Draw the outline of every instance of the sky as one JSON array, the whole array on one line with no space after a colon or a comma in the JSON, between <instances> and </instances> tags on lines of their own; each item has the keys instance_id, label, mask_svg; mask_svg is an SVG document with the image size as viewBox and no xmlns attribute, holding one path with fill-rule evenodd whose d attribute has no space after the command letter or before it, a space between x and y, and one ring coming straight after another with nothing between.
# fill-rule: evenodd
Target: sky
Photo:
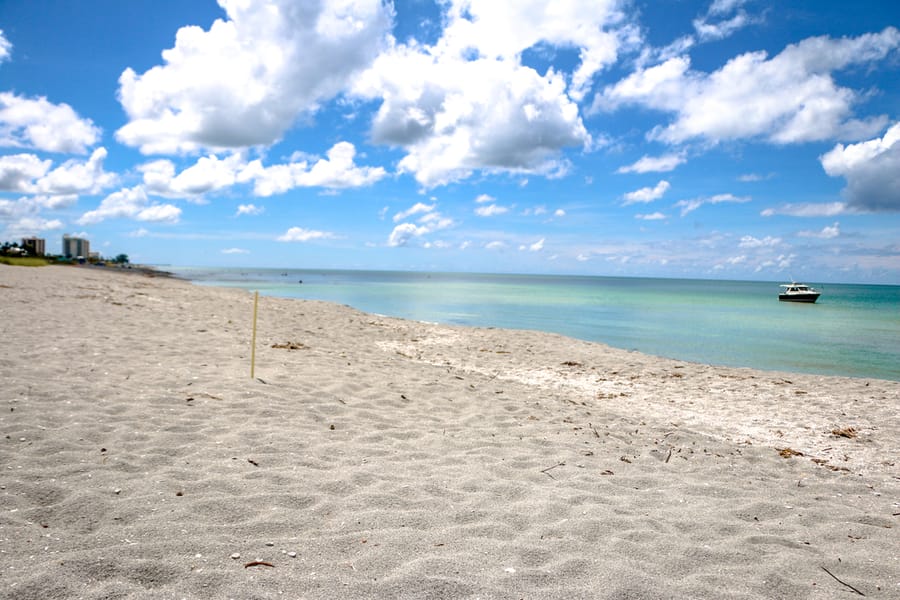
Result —
<instances>
[{"instance_id":1,"label":"sky","mask_svg":"<svg viewBox=\"0 0 900 600\"><path fill-rule=\"evenodd\" d=\"M43 236L49 252L59 252L63 234L86 237L102 256L128 254L133 262L171 265L531 273L900 284L900 3L890 0L696 0L394 0L31 0L0 2L0 242Z\"/></svg>"}]
</instances>

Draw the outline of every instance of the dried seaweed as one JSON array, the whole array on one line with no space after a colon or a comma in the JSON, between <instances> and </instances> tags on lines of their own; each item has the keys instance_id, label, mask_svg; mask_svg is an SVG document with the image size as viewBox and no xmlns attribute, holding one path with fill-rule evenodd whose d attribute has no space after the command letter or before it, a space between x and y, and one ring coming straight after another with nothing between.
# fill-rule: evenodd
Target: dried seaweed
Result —
<instances>
[{"instance_id":1,"label":"dried seaweed","mask_svg":"<svg viewBox=\"0 0 900 600\"><path fill-rule=\"evenodd\" d=\"M775 448L783 458L790 458L794 456L805 456L802 452L786 447L787 448Z\"/></svg>"},{"instance_id":2,"label":"dried seaweed","mask_svg":"<svg viewBox=\"0 0 900 600\"><path fill-rule=\"evenodd\" d=\"M831 434L838 437L852 438L856 438L858 434L857 430L853 427L846 427L842 428L836 428L831 431Z\"/></svg>"}]
</instances>

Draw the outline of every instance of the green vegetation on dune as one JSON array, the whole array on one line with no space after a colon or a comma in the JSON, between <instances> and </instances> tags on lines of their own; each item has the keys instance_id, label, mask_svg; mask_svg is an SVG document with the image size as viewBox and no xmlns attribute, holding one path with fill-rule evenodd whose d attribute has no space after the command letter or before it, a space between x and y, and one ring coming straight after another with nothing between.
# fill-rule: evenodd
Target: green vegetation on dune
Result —
<instances>
[{"instance_id":1,"label":"green vegetation on dune","mask_svg":"<svg viewBox=\"0 0 900 600\"><path fill-rule=\"evenodd\" d=\"M35 257L20 257L0 256L0 264L5 264L13 266L20 266L35 267L46 266L51 263L49 261L43 258Z\"/></svg>"}]
</instances>

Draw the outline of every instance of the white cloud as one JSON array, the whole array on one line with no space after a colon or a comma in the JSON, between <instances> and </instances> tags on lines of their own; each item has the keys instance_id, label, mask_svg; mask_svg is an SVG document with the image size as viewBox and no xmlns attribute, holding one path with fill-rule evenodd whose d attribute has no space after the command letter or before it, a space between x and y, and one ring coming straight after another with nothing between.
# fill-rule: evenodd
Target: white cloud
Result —
<instances>
[{"instance_id":1,"label":"white cloud","mask_svg":"<svg viewBox=\"0 0 900 600\"><path fill-rule=\"evenodd\" d=\"M668 172L673 170L678 166L687 161L683 153L677 153L675 154L669 154L658 157L654 157L644 156L640 159L631 165L620 167L616 173L636 173L659 172Z\"/></svg>"},{"instance_id":2,"label":"white cloud","mask_svg":"<svg viewBox=\"0 0 900 600\"><path fill-rule=\"evenodd\" d=\"M344 0L340 2L322 2L218 0L228 17L215 21L208 31L196 26L184 26L177 32L174 47L162 52L163 63L139 75L129 67L120 76L119 99L130 121L115 134L122 143L140 148L144 154L186 152L242 148L275 143L301 114L313 114L321 103L338 96L356 72L366 67L385 45L391 22L391 6L378 0Z\"/></svg>"},{"instance_id":3,"label":"white cloud","mask_svg":"<svg viewBox=\"0 0 900 600\"><path fill-rule=\"evenodd\" d=\"M62 221L55 219L47 219L37 216L23 216L8 223L3 233L4 239L19 238L34 235L42 232L62 229L63 225Z\"/></svg>"},{"instance_id":4,"label":"white cloud","mask_svg":"<svg viewBox=\"0 0 900 600\"><path fill-rule=\"evenodd\" d=\"M145 221L174 224L178 222L181 214L181 209L171 204L153 204L138 211L134 218L139 221Z\"/></svg>"},{"instance_id":5,"label":"white cloud","mask_svg":"<svg viewBox=\"0 0 900 600\"><path fill-rule=\"evenodd\" d=\"M625 201L623 206L627 206L636 203L648 203L661 198L670 187L669 181L661 180L654 188L646 187L642 188L633 192L626 193L624 196Z\"/></svg>"},{"instance_id":6,"label":"white cloud","mask_svg":"<svg viewBox=\"0 0 900 600\"><path fill-rule=\"evenodd\" d=\"M393 221L397 222L414 215L422 215L418 220L419 225L411 223L402 223L394 227L387 242L390 247L407 246L412 239L454 226L455 222L450 218L444 216L436 210L437 204L417 203L410 208L395 215ZM432 247L426 241L426 247Z\"/></svg>"},{"instance_id":7,"label":"white cloud","mask_svg":"<svg viewBox=\"0 0 900 600\"><path fill-rule=\"evenodd\" d=\"M407 210L399 212L393 216L393 222L398 222L411 216L417 214L432 212L436 208L436 204L429 205L420 202L415 204Z\"/></svg>"},{"instance_id":8,"label":"white cloud","mask_svg":"<svg viewBox=\"0 0 900 600\"><path fill-rule=\"evenodd\" d=\"M641 220L653 221L656 220L663 220L667 218L666 215L660 212L656 212L648 214L636 214L634 218Z\"/></svg>"},{"instance_id":9,"label":"white cloud","mask_svg":"<svg viewBox=\"0 0 900 600\"><path fill-rule=\"evenodd\" d=\"M186 168L176 175L175 164L165 158L139 165L138 169L143 175L144 185L148 193L169 198L182 198L197 202L203 203L205 194L211 193L234 186L238 180L238 173L247 166L240 154L234 154L222 159L214 155L202 156L192 165Z\"/></svg>"},{"instance_id":10,"label":"white cloud","mask_svg":"<svg viewBox=\"0 0 900 600\"><path fill-rule=\"evenodd\" d=\"M253 204L240 204L235 215L235 216L248 215L253 215L253 216L262 214L264 211L264 207L258 207Z\"/></svg>"},{"instance_id":11,"label":"white cloud","mask_svg":"<svg viewBox=\"0 0 900 600\"><path fill-rule=\"evenodd\" d=\"M78 194L52 194L50 195L38 195L30 197L29 200L39 207L52 210L56 210L69 207L73 205L78 201Z\"/></svg>"},{"instance_id":12,"label":"white cloud","mask_svg":"<svg viewBox=\"0 0 900 600\"><path fill-rule=\"evenodd\" d=\"M451 218L445 217L438 212L431 212L424 215L418 221L428 227L430 231L436 231L449 228L456 223Z\"/></svg>"},{"instance_id":13,"label":"white cloud","mask_svg":"<svg viewBox=\"0 0 900 600\"><path fill-rule=\"evenodd\" d=\"M332 239L336 237L333 233L314 230L309 230L299 227L290 227L286 233L278 237L276 241L289 242L305 242L320 239Z\"/></svg>"},{"instance_id":14,"label":"white cloud","mask_svg":"<svg viewBox=\"0 0 900 600\"><path fill-rule=\"evenodd\" d=\"M739 247L746 248L757 248L772 247L780 245L782 242L781 238L769 236L762 238L756 238L749 235L745 235L740 239Z\"/></svg>"},{"instance_id":15,"label":"white cloud","mask_svg":"<svg viewBox=\"0 0 900 600\"><path fill-rule=\"evenodd\" d=\"M798 236L808 238L828 239L832 239L840 235L840 230L839 223L835 222L832 226L825 226L821 231L802 231L798 232Z\"/></svg>"},{"instance_id":16,"label":"white cloud","mask_svg":"<svg viewBox=\"0 0 900 600\"><path fill-rule=\"evenodd\" d=\"M476 203L485 203L494 202L495 198L487 194L480 194L475 200Z\"/></svg>"},{"instance_id":17,"label":"white cloud","mask_svg":"<svg viewBox=\"0 0 900 600\"><path fill-rule=\"evenodd\" d=\"M339 142L327 151L327 158L323 158L310 165L306 160L264 167L259 159L251 162L237 175L237 182L254 182L254 194L263 197L284 193L297 187L323 187L329 189L339 189L361 187L373 184L386 176L386 171L381 167L361 167L356 165L354 161L356 150L354 145L348 142Z\"/></svg>"},{"instance_id":18,"label":"white cloud","mask_svg":"<svg viewBox=\"0 0 900 600\"><path fill-rule=\"evenodd\" d=\"M809 203L787 204L777 208L769 208L760 212L761 216L768 217L778 215L782 215L798 217L813 217L834 216L849 213L848 208L846 204L842 202L833 202L831 203Z\"/></svg>"},{"instance_id":19,"label":"white cloud","mask_svg":"<svg viewBox=\"0 0 900 600\"><path fill-rule=\"evenodd\" d=\"M489 204L491 205L477 207L474 211L476 215L483 217L488 217L500 215L507 213L510 210L506 207L501 206L494 204Z\"/></svg>"},{"instance_id":20,"label":"white cloud","mask_svg":"<svg viewBox=\"0 0 900 600\"><path fill-rule=\"evenodd\" d=\"M566 171L569 165L559 157L564 147L591 147L591 138L583 124L576 104L591 87L595 75L617 59L619 48L633 42L636 35L613 0L572 0L560 3L533 2L499 3L492 0L459 0L443 3L445 28L435 44L397 44L375 60L373 67L358 80L353 91L364 99L383 101L374 121L372 136L375 141L405 148L407 155L399 162L399 172L412 173L421 184L430 188L467 177L475 171L539 174L550 177ZM542 75L521 63L522 52L533 47L554 47L578 50L580 63L568 74L549 69Z\"/></svg>"},{"instance_id":21,"label":"white cloud","mask_svg":"<svg viewBox=\"0 0 900 600\"><path fill-rule=\"evenodd\" d=\"M249 254L251 251L244 249L234 247L236 248L228 248L221 250L221 254Z\"/></svg>"},{"instance_id":22,"label":"white cloud","mask_svg":"<svg viewBox=\"0 0 900 600\"><path fill-rule=\"evenodd\" d=\"M851 207L867 211L900 211L900 121L889 128L882 137L846 146L838 144L829 152L819 158L826 173L832 177L843 176L847 181L847 186L844 191Z\"/></svg>"},{"instance_id":23,"label":"white cloud","mask_svg":"<svg viewBox=\"0 0 900 600\"><path fill-rule=\"evenodd\" d=\"M545 242L544 237L536 242L528 246L528 250L532 252L538 252L543 250Z\"/></svg>"},{"instance_id":24,"label":"white cloud","mask_svg":"<svg viewBox=\"0 0 900 600\"><path fill-rule=\"evenodd\" d=\"M449 22L443 41L449 52L461 53L470 48L476 48L480 54L489 58L514 59L527 49L542 43L558 47L573 47L579 50L580 63L571 76L571 96L579 102L590 87L594 74L617 59L619 47L630 33L617 30L624 20L624 16L619 10L619 3L614 1L580 0L550 4L543 2L527 1L505 4L490 0L462 0L453 3L448 13Z\"/></svg>"},{"instance_id":25,"label":"white cloud","mask_svg":"<svg viewBox=\"0 0 900 600\"><path fill-rule=\"evenodd\" d=\"M11 56L12 50L12 45L6 38L3 31L4 30L0 30L0 64L9 60Z\"/></svg>"},{"instance_id":26,"label":"white cloud","mask_svg":"<svg viewBox=\"0 0 900 600\"><path fill-rule=\"evenodd\" d=\"M76 222L81 225L89 225L98 223L111 218L129 218L141 221L157 222L174 224L178 222L181 214L181 209L173 205L167 204L150 204L145 190L142 184L131 188L125 188L104 198L97 209L84 213Z\"/></svg>"},{"instance_id":27,"label":"white cloud","mask_svg":"<svg viewBox=\"0 0 900 600\"><path fill-rule=\"evenodd\" d=\"M771 179L776 176L773 172L765 175L754 173L746 173L748 174L743 174L738 177L738 181L749 183L762 181Z\"/></svg>"},{"instance_id":28,"label":"white cloud","mask_svg":"<svg viewBox=\"0 0 900 600\"><path fill-rule=\"evenodd\" d=\"M704 17L695 19L693 23L696 31L701 40L705 41L722 39L729 36L735 31L748 25L760 22L759 18L750 16L742 7L747 0L715 0Z\"/></svg>"},{"instance_id":29,"label":"white cloud","mask_svg":"<svg viewBox=\"0 0 900 600\"><path fill-rule=\"evenodd\" d=\"M103 163L107 155L106 149L101 147L94 150L88 161L70 160L49 172L37 182L36 187L40 192L57 195L72 194L97 194L115 184L118 178L115 174L104 171Z\"/></svg>"},{"instance_id":30,"label":"white cloud","mask_svg":"<svg viewBox=\"0 0 900 600\"><path fill-rule=\"evenodd\" d=\"M406 246L412 238L424 235L430 231L426 226L418 226L411 223L402 223L393 229L388 239L388 246L395 247Z\"/></svg>"},{"instance_id":31,"label":"white cloud","mask_svg":"<svg viewBox=\"0 0 900 600\"><path fill-rule=\"evenodd\" d=\"M37 191L34 182L38 178L43 177L49 170L52 164L52 160L43 160L32 154L18 154L14 155L0 156L0 191L31 193Z\"/></svg>"},{"instance_id":32,"label":"white cloud","mask_svg":"<svg viewBox=\"0 0 900 600\"><path fill-rule=\"evenodd\" d=\"M9 92L1 92L0 97L0 146L27 148L50 152L83 154L98 141L101 131L90 119L82 119L68 104L53 104L43 97L32 99L21 97Z\"/></svg>"},{"instance_id":33,"label":"white cloud","mask_svg":"<svg viewBox=\"0 0 900 600\"><path fill-rule=\"evenodd\" d=\"M421 215L418 220L419 224L411 223L401 223L392 230L387 242L390 247L406 246L414 238L422 237L424 235L452 227L456 224L451 218L444 216L436 210L438 203L426 204L422 202L418 202L409 208L394 215L394 223L415 215ZM424 247L429 248L435 245L442 248L438 243L433 244L426 242Z\"/></svg>"},{"instance_id":34,"label":"white cloud","mask_svg":"<svg viewBox=\"0 0 900 600\"><path fill-rule=\"evenodd\" d=\"M750 201L750 197L738 197L731 194L721 194L710 197L700 198L679 201L674 205L681 208L681 216L683 217L706 204L735 203L745 203Z\"/></svg>"},{"instance_id":35,"label":"white cloud","mask_svg":"<svg viewBox=\"0 0 900 600\"><path fill-rule=\"evenodd\" d=\"M104 171L103 162L107 155L105 148L97 148L87 161L70 160L51 170L52 161L48 159L44 160L32 154L23 154L0 156L0 191L21 192L31 194L42 194L42 203L47 207L68 203L75 195L87 193L96 194L114 184L117 179L115 175Z\"/></svg>"},{"instance_id":36,"label":"white cloud","mask_svg":"<svg viewBox=\"0 0 900 600\"><path fill-rule=\"evenodd\" d=\"M554 216L557 217L562 217L566 216L566 211L562 209L556 209L558 210L554 211Z\"/></svg>"},{"instance_id":37,"label":"white cloud","mask_svg":"<svg viewBox=\"0 0 900 600\"><path fill-rule=\"evenodd\" d=\"M496 251L503 250L508 246L504 242L500 241L494 241L487 243L484 247L489 250Z\"/></svg>"},{"instance_id":38,"label":"white cloud","mask_svg":"<svg viewBox=\"0 0 900 600\"><path fill-rule=\"evenodd\" d=\"M900 32L892 26L879 33L836 39L825 37L809 38L788 47L772 58L762 51L742 54L730 60L720 69L712 73L691 71L688 57L676 57L646 69L642 68L616 84L606 88L594 103L595 109L613 108L621 104L633 103L676 114L671 125L654 130L651 137L670 143L678 143L697 138L718 141L761 137L777 144L793 143L846 137L860 139L883 127L886 117L877 117L864 121L852 119L852 105L861 98L853 90L836 86L831 73L855 65L879 61L900 45Z\"/></svg>"}]
</instances>

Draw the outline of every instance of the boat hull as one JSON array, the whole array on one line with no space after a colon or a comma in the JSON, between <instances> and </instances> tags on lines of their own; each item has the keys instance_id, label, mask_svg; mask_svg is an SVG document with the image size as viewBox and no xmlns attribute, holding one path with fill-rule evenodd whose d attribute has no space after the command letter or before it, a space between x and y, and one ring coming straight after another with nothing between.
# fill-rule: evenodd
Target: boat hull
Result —
<instances>
[{"instance_id":1,"label":"boat hull","mask_svg":"<svg viewBox=\"0 0 900 600\"><path fill-rule=\"evenodd\" d=\"M788 302L815 303L820 295L821 294L815 293L808 294L779 294L779 300Z\"/></svg>"}]
</instances>

